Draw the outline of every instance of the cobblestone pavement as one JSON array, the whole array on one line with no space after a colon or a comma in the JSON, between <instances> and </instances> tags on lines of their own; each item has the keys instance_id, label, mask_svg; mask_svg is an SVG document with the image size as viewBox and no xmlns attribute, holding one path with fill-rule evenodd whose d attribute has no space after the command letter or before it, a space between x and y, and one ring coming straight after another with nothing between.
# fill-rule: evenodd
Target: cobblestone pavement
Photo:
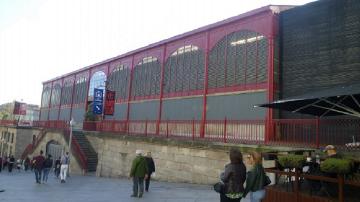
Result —
<instances>
[{"instance_id":1,"label":"cobblestone pavement","mask_svg":"<svg viewBox=\"0 0 360 202\"><path fill-rule=\"evenodd\" d=\"M17 172L9 173L6 171L0 173L0 190L5 188L5 192L0 192L0 202L15 202L79 202L103 202L107 201L116 202L131 202L135 201L158 202L219 202L219 196L210 186L179 183L172 183L152 181L149 192L144 194L143 198L131 198L132 181L125 179L101 178L91 176L71 176L65 184L61 184L57 178L51 173L47 184L35 184L34 173L30 172Z\"/></svg>"}]
</instances>

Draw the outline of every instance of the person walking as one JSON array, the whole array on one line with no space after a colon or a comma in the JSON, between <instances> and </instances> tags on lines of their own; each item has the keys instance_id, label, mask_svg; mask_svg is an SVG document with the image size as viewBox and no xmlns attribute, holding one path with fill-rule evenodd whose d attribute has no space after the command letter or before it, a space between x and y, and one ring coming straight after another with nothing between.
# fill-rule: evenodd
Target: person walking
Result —
<instances>
[{"instance_id":1,"label":"person walking","mask_svg":"<svg viewBox=\"0 0 360 202\"><path fill-rule=\"evenodd\" d=\"M144 179L147 179L148 168L147 165L145 158L142 155L142 151L140 150L136 150L136 156L132 163L130 174L130 178L133 178L133 195L132 193L131 197L137 197L141 198L143 194L144 190Z\"/></svg>"},{"instance_id":2,"label":"person walking","mask_svg":"<svg viewBox=\"0 0 360 202\"><path fill-rule=\"evenodd\" d=\"M56 178L59 178L61 163L61 157L59 157L55 162L54 175L55 173Z\"/></svg>"},{"instance_id":3,"label":"person walking","mask_svg":"<svg viewBox=\"0 0 360 202\"><path fill-rule=\"evenodd\" d=\"M22 164L22 160L20 159L19 158L16 162L16 166L19 173L21 170Z\"/></svg>"},{"instance_id":4,"label":"person walking","mask_svg":"<svg viewBox=\"0 0 360 202\"><path fill-rule=\"evenodd\" d=\"M247 157L247 163L252 167L250 171L247 174L246 186L244 194L244 198L249 192L250 194L250 202L261 202L261 200L265 198L265 189L267 178L264 169L262 165L262 160L261 155L257 152L251 152Z\"/></svg>"},{"instance_id":5,"label":"person walking","mask_svg":"<svg viewBox=\"0 0 360 202\"><path fill-rule=\"evenodd\" d=\"M68 169L69 164L70 160L69 154L67 151L61 158L60 164L61 163L60 171L60 175L61 183L65 183L66 181L66 180Z\"/></svg>"},{"instance_id":6,"label":"person walking","mask_svg":"<svg viewBox=\"0 0 360 202\"><path fill-rule=\"evenodd\" d=\"M24 161L24 168L26 172L29 168L30 163L30 159L31 158L27 157L26 158Z\"/></svg>"},{"instance_id":7,"label":"person walking","mask_svg":"<svg viewBox=\"0 0 360 202\"><path fill-rule=\"evenodd\" d=\"M0 157L0 172L2 171L3 163L3 159L1 155Z\"/></svg>"},{"instance_id":8,"label":"person walking","mask_svg":"<svg viewBox=\"0 0 360 202\"><path fill-rule=\"evenodd\" d=\"M49 153L48 156L46 159L44 163L43 174L43 180L42 180L44 184L47 183L49 173L51 169L53 164L53 160L51 155Z\"/></svg>"},{"instance_id":9,"label":"person walking","mask_svg":"<svg viewBox=\"0 0 360 202\"><path fill-rule=\"evenodd\" d=\"M43 151L41 150L39 155L35 157L34 156L33 163L34 171L35 173L36 183L41 184L41 176L44 163L45 159L43 155Z\"/></svg>"},{"instance_id":10,"label":"person walking","mask_svg":"<svg viewBox=\"0 0 360 202\"><path fill-rule=\"evenodd\" d=\"M15 163L15 159L13 155L9 158L8 171L11 172L12 172L13 167Z\"/></svg>"},{"instance_id":11,"label":"person walking","mask_svg":"<svg viewBox=\"0 0 360 202\"><path fill-rule=\"evenodd\" d=\"M242 153L236 148L232 148L229 153L230 163L226 165L224 171L221 175L221 180L224 184L223 190L220 194L220 202L240 202L241 199L244 192L244 187L243 185L246 179L246 168L243 162Z\"/></svg>"},{"instance_id":12,"label":"person walking","mask_svg":"<svg viewBox=\"0 0 360 202\"><path fill-rule=\"evenodd\" d=\"M151 152L150 151L146 153L145 159L147 164L148 170L147 175L147 179L145 181L145 191L148 192L149 190L150 181L152 173L156 172L155 171L155 164L151 155Z\"/></svg>"}]
</instances>

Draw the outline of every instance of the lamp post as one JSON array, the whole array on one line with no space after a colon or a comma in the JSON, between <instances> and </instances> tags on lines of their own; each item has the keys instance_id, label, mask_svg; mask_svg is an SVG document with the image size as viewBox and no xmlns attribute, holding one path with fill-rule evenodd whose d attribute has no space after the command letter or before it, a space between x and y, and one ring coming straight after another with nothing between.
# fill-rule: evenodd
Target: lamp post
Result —
<instances>
[{"instance_id":1,"label":"lamp post","mask_svg":"<svg viewBox=\"0 0 360 202\"><path fill-rule=\"evenodd\" d=\"M69 125L70 129L70 133L69 144L69 152L71 152L72 137L73 135L73 127L75 123L75 122L72 117L69 123L70 123L70 127Z\"/></svg>"},{"instance_id":2,"label":"lamp post","mask_svg":"<svg viewBox=\"0 0 360 202\"><path fill-rule=\"evenodd\" d=\"M69 147L68 145L69 149L69 156L70 156L72 152L71 151L72 138L73 134L73 127L75 124L75 122L73 118L72 117L69 123L70 124L69 128L70 126L70 132L69 143ZM70 160L68 163L68 174L70 174Z\"/></svg>"}]
</instances>

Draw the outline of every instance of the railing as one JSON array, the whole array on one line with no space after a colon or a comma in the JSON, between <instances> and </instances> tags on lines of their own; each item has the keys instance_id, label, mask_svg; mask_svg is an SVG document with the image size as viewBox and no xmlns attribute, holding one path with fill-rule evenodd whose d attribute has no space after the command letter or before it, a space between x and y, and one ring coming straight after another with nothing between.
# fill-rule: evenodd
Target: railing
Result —
<instances>
[{"instance_id":1,"label":"railing","mask_svg":"<svg viewBox=\"0 0 360 202\"><path fill-rule=\"evenodd\" d=\"M351 191L351 189L355 189L355 190L360 188L360 183L359 179L346 179L344 175L339 174L335 177L331 177L322 175L313 175L299 172L298 170L293 172L289 171L283 171L275 169L266 169L266 173L274 173L276 177L275 185L266 187L266 195L265 202L270 202L274 201L281 202L286 202L290 201L299 202L327 202L334 201L337 197L337 201L341 202L348 201L357 201L357 197L356 194L353 195L345 194L345 191L355 193ZM321 190L322 195L320 197L318 193L314 193L318 189ZM316 187L317 185L322 187Z\"/></svg>"},{"instance_id":2,"label":"railing","mask_svg":"<svg viewBox=\"0 0 360 202\"><path fill-rule=\"evenodd\" d=\"M24 151L23 152L21 156L21 159L25 159L31 152L32 154L33 149L33 145L32 144L28 144Z\"/></svg>"},{"instance_id":3,"label":"railing","mask_svg":"<svg viewBox=\"0 0 360 202\"><path fill-rule=\"evenodd\" d=\"M68 121L64 121L54 120L52 121L34 121L33 124L34 127L51 128L52 129L65 129L69 127L69 123Z\"/></svg>"},{"instance_id":4,"label":"railing","mask_svg":"<svg viewBox=\"0 0 360 202\"><path fill-rule=\"evenodd\" d=\"M265 132L265 121L261 120L253 120L249 121L247 120L241 121L225 120L221 121L207 121L205 124L205 133L204 138L200 138L201 121L197 120L167 120L161 121L158 126L157 121L151 120L122 121L106 120L99 122L84 122L83 129L89 131L113 132L118 133L127 133L131 135L135 135L154 136L170 138L191 139L193 140L200 139L208 141L212 141L236 143L254 143L259 144L264 142Z\"/></svg>"},{"instance_id":5,"label":"railing","mask_svg":"<svg viewBox=\"0 0 360 202\"><path fill-rule=\"evenodd\" d=\"M88 164L87 158L85 154L81 148L79 144L74 136L72 136L72 142L71 140L72 146L72 148L71 146L73 152L72 153L77 159L81 166L84 171L87 171L87 162ZM70 136L70 131L69 129L65 129L63 135L64 133L64 138L65 138L67 142L69 142Z\"/></svg>"},{"instance_id":6,"label":"railing","mask_svg":"<svg viewBox=\"0 0 360 202\"><path fill-rule=\"evenodd\" d=\"M17 120L0 120L0 126L16 126L17 124Z\"/></svg>"},{"instance_id":7,"label":"railing","mask_svg":"<svg viewBox=\"0 0 360 202\"><path fill-rule=\"evenodd\" d=\"M89 131L112 132L132 135L153 136L168 138L174 138L221 142L228 143L262 144L298 147L319 148L329 144L336 145L339 149L356 150L360 149L360 119L336 119L332 120L314 119L282 119L272 120L269 125L269 130L266 127L266 121L262 120L206 120L205 125L204 137L200 137L201 131L201 121L197 120L163 120L160 122L153 120L132 120L128 121L114 120L106 120L94 122L83 122L83 130ZM62 129L69 127L67 121L36 121L33 126ZM268 141L265 141L265 130L270 132Z\"/></svg>"},{"instance_id":8,"label":"railing","mask_svg":"<svg viewBox=\"0 0 360 202\"><path fill-rule=\"evenodd\" d=\"M34 151L41 141L45 136L46 132L45 130L41 130L37 137L36 138L33 142L32 144L28 144L27 146L23 152L21 156L22 159L24 159L30 154L34 152Z\"/></svg>"},{"instance_id":9,"label":"railing","mask_svg":"<svg viewBox=\"0 0 360 202\"><path fill-rule=\"evenodd\" d=\"M273 145L301 146L317 148L330 144L335 145L341 149L360 149L360 120L356 119L337 119L331 120L309 119L282 119L278 120L273 120L273 133L269 143Z\"/></svg>"}]
</instances>

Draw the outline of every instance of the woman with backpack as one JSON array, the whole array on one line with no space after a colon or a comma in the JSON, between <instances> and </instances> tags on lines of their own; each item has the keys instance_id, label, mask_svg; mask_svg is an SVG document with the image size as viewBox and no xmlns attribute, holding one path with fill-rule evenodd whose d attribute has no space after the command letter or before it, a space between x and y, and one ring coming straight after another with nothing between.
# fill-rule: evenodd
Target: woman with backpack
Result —
<instances>
[{"instance_id":1,"label":"woman with backpack","mask_svg":"<svg viewBox=\"0 0 360 202\"><path fill-rule=\"evenodd\" d=\"M230 151L229 157L230 159L230 163L225 166L225 170L224 171L221 175L221 180L224 184L222 189L220 192L220 202L240 202L241 199L244 191L243 183L245 182L246 178L246 168L243 162L242 154L238 149L234 148L233 147Z\"/></svg>"}]
</instances>

